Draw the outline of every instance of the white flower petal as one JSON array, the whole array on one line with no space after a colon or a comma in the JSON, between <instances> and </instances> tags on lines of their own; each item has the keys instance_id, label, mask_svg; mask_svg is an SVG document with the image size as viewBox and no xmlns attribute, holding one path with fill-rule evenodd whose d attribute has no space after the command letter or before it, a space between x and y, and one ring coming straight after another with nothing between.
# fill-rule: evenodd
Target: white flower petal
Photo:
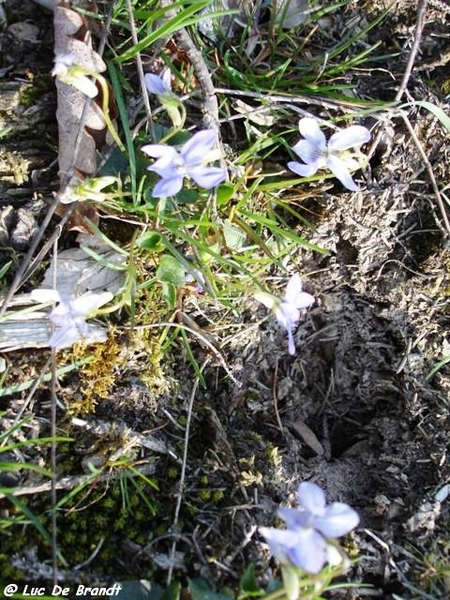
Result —
<instances>
[{"instance_id":1,"label":"white flower petal","mask_svg":"<svg viewBox=\"0 0 450 600\"><path fill-rule=\"evenodd\" d=\"M226 172L224 169L217 167L213 167L200 166L193 168L187 168L188 173L190 177L194 180L197 185L206 189L210 189L217 186L226 179Z\"/></svg>"},{"instance_id":2,"label":"white flower petal","mask_svg":"<svg viewBox=\"0 0 450 600\"><path fill-rule=\"evenodd\" d=\"M260 527L258 529L260 534L264 537L270 548L271 553L282 563L287 563L287 552L297 541L298 537L295 532L288 530L283 530L274 528Z\"/></svg>"},{"instance_id":3,"label":"white flower petal","mask_svg":"<svg viewBox=\"0 0 450 600\"><path fill-rule=\"evenodd\" d=\"M297 296L302 290L302 284L301 279L298 273L294 273L289 279L286 288L284 299L287 303L294 301Z\"/></svg>"},{"instance_id":4,"label":"white flower petal","mask_svg":"<svg viewBox=\"0 0 450 600\"><path fill-rule=\"evenodd\" d=\"M168 84L166 79L158 75L151 73L147 73L144 75L144 79L147 90L151 93L157 95L161 95L169 92L172 90ZM169 72L169 83L170 81L170 70Z\"/></svg>"},{"instance_id":5,"label":"white flower petal","mask_svg":"<svg viewBox=\"0 0 450 600\"><path fill-rule=\"evenodd\" d=\"M275 315L279 324L283 326L287 330L292 329L296 325L299 320L300 316L299 312L294 305L288 303L283 301L279 305L275 310Z\"/></svg>"},{"instance_id":6,"label":"white flower petal","mask_svg":"<svg viewBox=\"0 0 450 600\"><path fill-rule=\"evenodd\" d=\"M161 179L155 186L152 191L152 197L157 198L168 197L176 195L181 189L183 185L183 176L177 176L169 179Z\"/></svg>"},{"instance_id":7,"label":"white flower petal","mask_svg":"<svg viewBox=\"0 0 450 600\"><path fill-rule=\"evenodd\" d=\"M314 574L319 573L326 562L327 558L326 553L326 543L323 537L313 529L296 530L297 538L296 544L289 549L287 554L291 563L297 567L305 570L306 572Z\"/></svg>"},{"instance_id":8,"label":"white flower petal","mask_svg":"<svg viewBox=\"0 0 450 600\"><path fill-rule=\"evenodd\" d=\"M60 349L69 347L75 343L82 340L82 337L79 332L77 328L74 324L70 324L67 326L58 328L54 331L49 340L49 345L56 349Z\"/></svg>"},{"instance_id":9,"label":"white flower petal","mask_svg":"<svg viewBox=\"0 0 450 600\"><path fill-rule=\"evenodd\" d=\"M158 159L163 158L168 161L176 159L179 155L177 151L174 147L163 144L149 144L142 146L140 150L152 157Z\"/></svg>"},{"instance_id":10,"label":"white flower petal","mask_svg":"<svg viewBox=\"0 0 450 600\"><path fill-rule=\"evenodd\" d=\"M183 176L185 169L181 166L174 165L173 161L168 162L164 159L160 159L153 164L147 167L147 170L157 173L161 178L166 179L178 178Z\"/></svg>"},{"instance_id":11,"label":"white flower petal","mask_svg":"<svg viewBox=\"0 0 450 600\"><path fill-rule=\"evenodd\" d=\"M207 162L208 153L216 146L217 136L215 130L205 130L194 134L190 140L186 142L180 152L181 155L187 164L192 166Z\"/></svg>"},{"instance_id":12,"label":"white flower petal","mask_svg":"<svg viewBox=\"0 0 450 600\"><path fill-rule=\"evenodd\" d=\"M312 482L302 482L298 488L297 493L299 505L303 508L318 516L322 516L325 510L326 502L325 496L323 490L316 484Z\"/></svg>"},{"instance_id":13,"label":"white flower petal","mask_svg":"<svg viewBox=\"0 0 450 600\"><path fill-rule=\"evenodd\" d=\"M359 191L359 188L353 180L349 172L345 161L333 155L330 155L327 160L327 165L330 170L333 174L342 184L346 188L352 191Z\"/></svg>"},{"instance_id":14,"label":"white flower petal","mask_svg":"<svg viewBox=\"0 0 450 600\"><path fill-rule=\"evenodd\" d=\"M358 513L346 504L337 502L331 504L326 508L323 517L316 517L315 524L316 529L326 537L335 538L346 534L353 529L359 524L359 517Z\"/></svg>"},{"instance_id":15,"label":"white flower petal","mask_svg":"<svg viewBox=\"0 0 450 600\"><path fill-rule=\"evenodd\" d=\"M168 68L166 69L165 69L161 77L162 81L163 81L165 86L169 93L170 92L172 91L172 77L171 72L169 68Z\"/></svg>"},{"instance_id":16,"label":"white flower petal","mask_svg":"<svg viewBox=\"0 0 450 600\"><path fill-rule=\"evenodd\" d=\"M308 164L302 164L295 161L291 161L287 163L288 168L296 174L304 177L308 177L314 175L317 171L319 167L318 161L314 163Z\"/></svg>"},{"instance_id":17,"label":"white flower petal","mask_svg":"<svg viewBox=\"0 0 450 600\"><path fill-rule=\"evenodd\" d=\"M287 284L285 293L284 302L289 304L298 309L302 309L307 308L312 305L315 301L314 296L305 292L302 292L302 282L300 277L298 273L291 276Z\"/></svg>"},{"instance_id":18,"label":"white flower petal","mask_svg":"<svg viewBox=\"0 0 450 600\"><path fill-rule=\"evenodd\" d=\"M318 123L316 119L310 118L304 118L299 121L299 130L302 135L316 146L319 148L326 149L326 139L325 135L321 130Z\"/></svg>"},{"instance_id":19,"label":"white flower petal","mask_svg":"<svg viewBox=\"0 0 450 600\"><path fill-rule=\"evenodd\" d=\"M86 76L80 76L75 78L74 78L69 82L80 91L90 98L92 99L98 95L98 91L97 87L93 81Z\"/></svg>"},{"instance_id":20,"label":"white flower petal","mask_svg":"<svg viewBox=\"0 0 450 600\"><path fill-rule=\"evenodd\" d=\"M306 140L300 140L292 149L305 163L310 164L325 165L325 155L326 150L318 146L314 143L310 141L305 139Z\"/></svg>"},{"instance_id":21,"label":"white flower petal","mask_svg":"<svg viewBox=\"0 0 450 600\"><path fill-rule=\"evenodd\" d=\"M301 510L293 508L280 507L277 512L278 516L284 520L287 528L292 530L308 528L312 527L314 523L315 516L309 511L305 510Z\"/></svg>"},{"instance_id":22,"label":"white flower petal","mask_svg":"<svg viewBox=\"0 0 450 600\"><path fill-rule=\"evenodd\" d=\"M60 302L61 297L58 291L54 289L49 289L40 288L33 290L30 294L31 299L36 302L41 303L56 302Z\"/></svg>"},{"instance_id":23,"label":"white flower petal","mask_svg":"<svg viewBox=\"0 0 450 600\"><path fill-rule=\"evenodd\" d=\"M371 134L369 130L362 126L355 125L333 134L330 139L328 145L330 152L341 151L357 146L359 146L367 142L371 139Z\"/></svg>"},{"instance_id":24,"label":"white flower petal","mask_svg":"<svg viewBox=\"0 0 450 600\"><path fill-rule=\"evenodd\" d=\"M113 298L113 294L110 292L105 292L101 293L88 293L71 300L70 305L73 318L80 317L86 317L103 305L109 302Z\"/></svg>"}]
</instances>

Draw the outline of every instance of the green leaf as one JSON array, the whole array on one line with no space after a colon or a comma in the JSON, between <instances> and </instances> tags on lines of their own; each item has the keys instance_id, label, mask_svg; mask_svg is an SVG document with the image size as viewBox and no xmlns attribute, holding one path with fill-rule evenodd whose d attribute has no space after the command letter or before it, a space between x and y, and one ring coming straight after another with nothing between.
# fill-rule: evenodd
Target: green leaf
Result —
<instances>
[{"instance_id":1,"label":"green leaf","mask_svg":"<svg viewBox=\"0 0 450 600\"><path fill-rule=\"evenodd\" d=\"M217 205L220 207L226 205L233 196L234 192L234 186L228 183L220 185L217 189Z\"/></svg>"},{"instance_id":2,"label":"green leaf","mask_svg":"<svg viewBox=\"0 0 450 600\"><path fill-rule=\"evenodd\" d=\"M176 199L179 204L192 204L196 202L199 196L197 191L192 189L183 189L176 195Z\"/></svg>"},{"instance_id":3,"label":"green leaf","mask_svg":"<svg viewBox=\"0 0 450 600\"><path fill-rule=\"evenodd\" d=\"M230 596L222 593L213 591L210 587L208 583L204 580L200 578L196 578L190 579L188 581L189 590L191 594L193 600L230 600Z\"/></svg>"},{"instance_id":4,"label":"green leaf","mask_svg":"<svg viewBox=\"0 0 450 600\"><path fill-rule=\"evenodd\" d=\"M448 355L447 355L437 363L434 366L428 373L425 378L425 381L427 381L433 377L436 372L437 372L450 361L450 354Z\"/></svg>"},{"instance_id":5,"label":"green leaf","mask_svg":"<svg viewBox=\"0 0 450 600\"><path fill-rule=\"evenodd\" d=\"M179 600L180 595L181 585L179 582L174 582L171 584L165 589L161 600Z\"/></svg>"},{"instance_id":6,"label":"green leaf","mask_svg":"<svg viewBox=\"0 0 450 600\"><path fill-rule=\"evenodd\" d=\"M244 232L240 228L233 224L229 220L225 220L222 224L224 238L227 247L233 250L240 250L244 245L246 240L246 236Z\"/></svg>"},{"instance_id":7,"label":"green leaf","mask_svg":"<svg viewBox=\"0 0 450 600\"><path fill-rule=\"evenodd\" d=\"M185 270L181 264L173 256L167 255L163 255L156 271L156 276L157 280L163 283L169 283L175 286L182 287L185 285Z\"/></svg>"},{"instance_id":8,"label":"green leaf","mask_svg":"<svg viewBox=\"0 0 450 600\"><path fill-rule=\"evenodd\" d=\"M18 498L10 494L6 494L6 498L22 512L29 521L38 531L47 543L50 545L52 544L51 536L43 526L39 520L30 510L27 505ZM67 562L58 549L57 552L57 556L60 561L64 566L68 566Z\"/></svg>"},{"instance_id":9,"label":"green leaf","mask_svg":"<svg viewBox=\"0 0 450 600\"><path fill-rule=\"evenodd\" d=\"M163 241L163 237L161 233L154 231L150 231L137 238L136 243L137 247L143 249L148 250L152 252L160 252L165 249L165 245Z\"/></svg>"},{"instance_id":10,"label":"green leaf","mask_svg":"<svg viewBox=\"0 0 450 600\"><path fill-rule=\"evenodd\" d=\"M171 311L175 307L176 299L176 288L173 284L169 283L163 283L162 290L162 296Z\"/></svg>"},{"instance_id":11,"label":"green leaf","mask_svg":"<svg viewBox=\"0 0 450 600\"><path fill-rule=\"evenodd\" d=\"M246 569L243 574L240 580L240 587L239 600L243 600L244 598L251 597L260 596L264 595L264 591L260 589L257 581L255 575L255 569L253 564L250 564Z\"/></svg>"}]
</instances>

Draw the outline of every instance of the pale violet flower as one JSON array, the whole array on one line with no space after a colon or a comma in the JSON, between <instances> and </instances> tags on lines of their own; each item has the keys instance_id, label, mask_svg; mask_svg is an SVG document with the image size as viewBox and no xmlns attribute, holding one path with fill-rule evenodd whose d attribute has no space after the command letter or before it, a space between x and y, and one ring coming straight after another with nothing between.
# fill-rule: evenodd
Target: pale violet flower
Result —
<instances>
[{"instance_id":1,"label":"pale violet flower","mask_svg":"<svg viewBox=\"0 0 450 600\"><path fill-rule=\"evenodd\" d=\"M312 118L302 118L299 123L299 130L305 139L301 140L291 149L303 160L305 164L294 161L289 162L287 166L296 174L306 177L313 176L320 168L328 168L341 183L348 189L352 191L358 191L359 187L355 184L349 172L356 169L361 165L357 160L345 152L351 148L358 147L370 140L371 134L367 128L358 125L352 126L333 134L327 144L325 135L321 130L317 121Z\"/></svg>"},{"instance_id":2,"label":"pale violet flower","mask_svg":"<svg viewBox=\"0 0 450 600\"><path fill-rule=\"evenodd\" d=\"M255 298L273 310L277 319L278 323L286 329L288 336L288 344L289 354L295 355L296 351L293 332L301 317L301 312L314 304L315 298L311 294L302 291L302 284L300 276L297 273L290 277L286 287L284 298L281 300L269 294L262 292L255 294Z\"/></svg>"},{"instance_id":3,"label":"pale violet flower","mask_svg":"<svg viewBox=\"0 0 450 600\"><path fill-rule=\"evenodd\" d=\"M145 83L147 90L151 93L159 96L172 93L171 84L171 73L168 69L164 71L162 76L151 73L146 73L144 76Z\"/></svg>"},{"instance_id":4,"label":"pale violet flower","mask_svg":"<svg viewBox=\"0 0 450 600\"><path fill-rule=\"evenodd\" d=\"M167 112L175 128L181 129L184 124L186 116L186 112L183 104L176 94L172 92L171 83L171 72L167 68L162 75L157 75L152 73L148 73L144 75L145 84L147 89L150 93L155 94Z\"/></svg>"},{"instance_id":5,"label":"pale violet flower","mask_svg":"<svg viewBox=\"0 0 450 600\"><path fill-rule=\"evenodd\" d=\"M75 298L66 293L51 289L36 289L31 292L31 299L39 303L58 302L57 306L52 309L49 317L55 329L50 338L49 345L56 349L66 348L77 342L84 340L88 342L106 342L106 331L102 328L86 323L86 319L101 306L110 301L114 297L110 292L96 293L87 293Z\"/></svg>"},{"instance_id":6,"label":"pale violet flower","mask_svg":"<svg viewBox=\"0 0 450 600\"><path fill-rule=\"evenodd\" d=\"M338 502L331 503L327 507L324 493L318 485L310 482L304 482L299 485L297 493L299 508L279 508L278 515L286 522L286 530L272 528L260 527L259 530L266 540L273 555L278 559L281 564L303 570L312 574L318 574L329 559L329 548L333 548L332 540L346 534L356 527L359 522L359 516L351 507L346 504Z\"/></svg>"},{"instance_id":7,"label":"pale violet flower","mask_svg":"<svg viewBox=\"0 0 450 600\"><path fill-rule=\"evenodd\" d=\"M90 98L94 98L98 94L98 90L94 82L90 79L88 75L95 75L85 68L75 63L75 56L71 53L65 53L63 54L58 54L55 58L54 68L51 73L52 75L57 77L63 83L73 86Z\"/></svg>"},{"instance_id":8,"label":"pale violet flower","mask_svg":"<svg viewBox=\"0 0 450 600\"><path fill-rule=\"evenodd\" d=\"M192 269L192 271L186 274L184 279L186 284L193 284L194 288L196 289L197 293L202 294L204 293L205 278L201 272L197 269Z\"/></svg>"},{"instance_id":9,"label":"pale violet flower","mask_svg":"<svg viewBox=\"0 0 450 600\"><path fill-rule=\"evenodd\" d=\"M142 151L152 157L158 159L147 169L158 174L161 178L152 191L152 195L156 198L174 196L182 189L184 177L190 177L198 186L208 189L215 187L226 179L227 174L225 168L206 166L208 162L214 161L220 157L220 152L217 147L217 137L213 129L197 132L178 152L174 147L163 144L150 144L142 147Z\"/></svg>"}]
</instances>

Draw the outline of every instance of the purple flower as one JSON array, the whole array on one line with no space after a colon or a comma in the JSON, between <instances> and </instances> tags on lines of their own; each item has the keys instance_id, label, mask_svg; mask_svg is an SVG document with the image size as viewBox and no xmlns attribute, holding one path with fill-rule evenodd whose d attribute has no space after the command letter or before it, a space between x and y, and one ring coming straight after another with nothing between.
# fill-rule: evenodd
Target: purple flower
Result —
<instances>
[{"instance_id":1,"label":"purple flower","mask_svg":"<svg viewBox=\"0 0 450 600\"><path fill-rule=\"evenodd\" d=\"M206 166L206 163L216 160L220 155L217 145L217 136L213 130L207 130L196 133L178 152L174 147L162 144L150 144L142 147L142 151L152 157L158 159L147 169L158 174L162 178L154 187L152 194L154 198L173 196L181 190L184 177L190 177L198 186L208 189L215 187L226 179L227 174L224 168Z\"/></svg>"},{"instance_id":2,"label":"purple flower","mask_svg":"<svg viewBox=\"0 0 450 600\"><path fill-rule=\"evenodd\" d=\"M349 171L359 168L359 162L350 156L344 156L343 152L353 147L358 147L370 140L371 135L368 129L362 126L352 126L333 134L327 144L325 135L321 130L316 120L311 118L302 118L299 123L299 130L305 139L299 141L292 149L306 164L293 161L288 163L287 167L297 174L306 177L312 176L321 168L328 168L341 183L348 189L352 191L359 191L358 187L353 180Z\"/></svg>"},{"instance_id":3,"label":"purple flower","mask_svg":"<svg viewBox=\"0 0 450 600\"><path fill-rule=\"evenodd\" d=\"M315 301L314 296L302 291L302 283L299 274L294 274L289 280L287 284L285 294L282 300L264 292L259 292L255 294L256 299L263 303L264 305L273 310L278 321L286 330L288 334L289 346L289 353L294 356L296 352L293 331L300 319L301 311L310 307Z\"/></svg>"},{"instance_id":4,"label":"purple flower","mask_svg":"<svg viewBox=\"0 0 450 600\"><path fill-rule=\"evenodd\" d=\"M49 345L56 349L66 348L82 340L90 342L103 342L107 339L105 329L86 323L86 318L97 309L111 300L114 296L109 292L97 293L88 293L75 298L66 293L51 289L36 289L31 292L31 297L34 301L42 303L53 302L58 302L57 306L53 308L50 314L50 319L55 329L49 340Z\"/></svg>"},{"instance_id":5,"label":"purple flower","mask_svg":"<svg viewBox=\"0 0 450 600\"><path fill-rule=\"evenodd\" d=\"M166 94L172 94L171 85L171 73L167 68L164 72L162 76L157 75L152 73L148 73L144 75L145 84L148 91L153 94L160 96Z\"/></svg>"},{"instance_id":6,"label":"purple flower","mask_svg":"<svg viewBox=\"0 0 450 600\"><path fill-rule=\"evenodd\" d=\"M315 302L315 298L310 294L302 291L302 283L299 274L294 274L289 280L287 284L284 298L275 310L275 315L279 323L286 329L288 336L289 354L295 355L296 351L293 334L293 330L300 320L301 311L310 307Z\"/></svg>"},{"instance_id":7,"label":"purple flower","mask_svg":"<svg viewBox=\"0 0 450 600\"><path fill-rule=\"evenodd\" d=\"M264 536L274 556L283 564L292 566L313 574L319 573L328 559L328 540L344 535L359 524L359 516L353 509L346 504L338 502L332 503L327 506L324 493L318 485L310 482L304 482L299 485L297 494L299 503L299 509L285 508L279 508L278 515L285 521L287 529L283 530L263 527L259 528L260 533Z\"/></svg>"}]
</instances>

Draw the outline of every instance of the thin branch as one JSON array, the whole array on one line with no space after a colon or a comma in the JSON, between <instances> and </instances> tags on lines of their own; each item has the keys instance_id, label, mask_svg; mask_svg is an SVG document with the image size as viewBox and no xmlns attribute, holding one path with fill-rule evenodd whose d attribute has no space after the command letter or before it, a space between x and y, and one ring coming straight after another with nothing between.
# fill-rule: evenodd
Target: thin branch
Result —
<instances>
[{"instance_id":1,"label":"thin branch","mask_svg":"<svg viewBox=\"0 0 450 600\"><path fill-rule=\"evenodd\" d=\"M428 0L419 0L419 4L417 12L416 26L415 28L413 45L412 46L401 84L395 97L395 101L400 101L406 90L409 80L411 76L417 54L419 49L425 20L425 16Z\"/></svg>"},{"instance_id":2,"label":"thin branch","mask_svg":"<svg viewBox=\"0 0 450 600\"><path fill-rule=\"evenodd\" d=\"M177 499L172 527L172 531L176 533L183 496L185 482L187 462L190 433L190 427L193 409L193 405L199 385L199 377L197 377L194 384L190 397L187 412L182 463L178 490ZM172 577L177 541L177 537L173 541L169 555L169 566L167 580L167 585L170 585ZM211 358L208 357L203 364L199 372L203 372Z\"/></svg>"},{"instance_id":3,"label":"thin branch","mask_svg":"<svg viewBox=\"0 0 450 600\"><path fill-rule=\"evenodd\" d=\"M138 326L134 329L144 329L168 327L172 327L186 330L198 338L202 344L206 345L211 352L216 356L229 377L238 388L242 388L242 384L236 379L228 366L222 353L203 335L198 331L181 323L176 323L166 321L168 322L161 322Z\"/></svg>"},{"instance_id":4,"label":"thin branch","mask_svg":"<svg viewBox=\"0 0 450 600\"><path fill-rule=\"evenodd\" d=\"M221 146L221 138L218 103L215 89L209 71L202 54L198 49L192 40L188 32L185 28L181 28L175 35L178 41L178 45L182 51L186 52L193 67L202 92L204 105L203 104L204 121L206 127L214 130L217 134ZM174 4L169 0L161 0L161 7L168 9L166 14L169 18L176 15L176 10L170 7Z\"/></svg>"},{"instance_id":5,"label":"thin branch","mask_svg":"<svg viewBox=\"0 0 450 600\"><path fill-rule=\"evenodd\" d=\"M99 483L108 482L117 478L123 474L123 469L113 470L106 473L96 474L91 474L76 476L67 476L55 482L55 490L70 490L83 485L88 485L94 480ZM47 482L42 484L27 486L15 489L13 487L9 493L0 493L0 500L9 496L15 496L34 495L44 493L51 492L51 482ZM141 466L135 471L128 471L127 475L131 477L136 477L140 475L151 475L155 473L156 467L152 462Z\"/></svg>"},{"instance_id":6,"label":"thin branch","mask_svg":"<svg viewBox=\"0 0 450 600\"><path fill-rule=\"evenodd\" d=\"M142 96L146 112L146 118L152 140L155 140L155 136L152 118L152 110L149 101L147 89L145 84L144 71L140 52L138 52L135 57L137 70L141 89ZM127 12L130 25L130 29L132 40L134 45L138 45L138 39L132 7L131 0L126 0Z\"/></svg>"},{"instance_id":7,"label":"thin branch","mask_svg":"<svg viewBox=\"0 0 450 600\"><path fill-rule=\"evenodd\" d=\"M414 65L419 48L423 30L426 10L428 0L419 0L419 6L418 4L416 23L413 42L401 83L395 97L396 102L400 101L407 88L408 83L411 76ZM385 127L384 126L380 128L371 145L367 155L369 160L371 158L379 144L384 132Z\"/></svg>"},{"instance_id":8,"label":"thin branch","mask_svg":"<svg viewBox=\"0 0 450 600\"><path fill-rule=\"evenodd\" d=\"M450 224L443 200L434 175L432 166L406 114L402 111L399 112L421 157L427 171L431 183L438 207L439 207L446 232L450 236Z\"/></svg>"}]
</instances>

